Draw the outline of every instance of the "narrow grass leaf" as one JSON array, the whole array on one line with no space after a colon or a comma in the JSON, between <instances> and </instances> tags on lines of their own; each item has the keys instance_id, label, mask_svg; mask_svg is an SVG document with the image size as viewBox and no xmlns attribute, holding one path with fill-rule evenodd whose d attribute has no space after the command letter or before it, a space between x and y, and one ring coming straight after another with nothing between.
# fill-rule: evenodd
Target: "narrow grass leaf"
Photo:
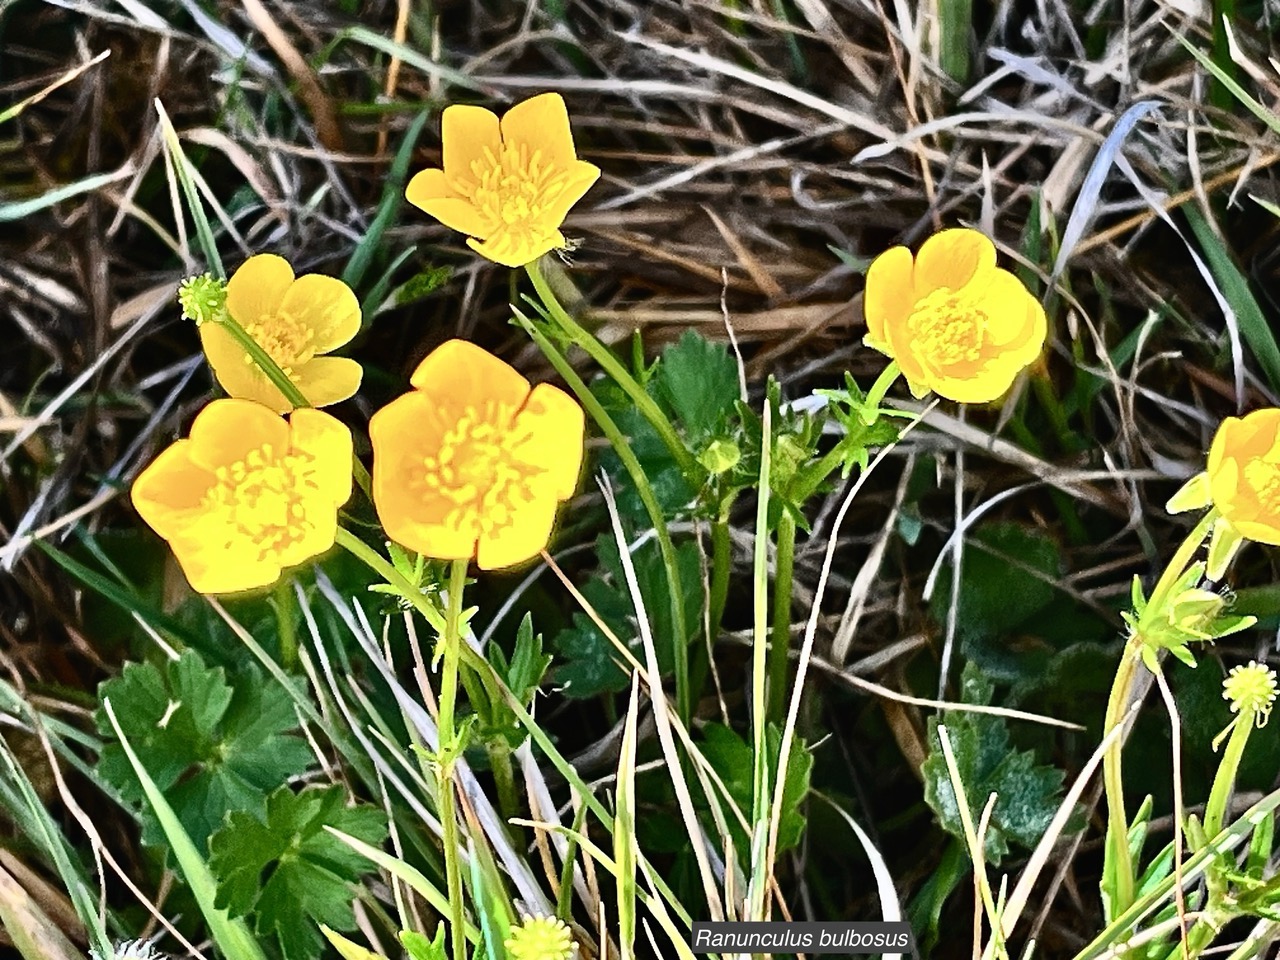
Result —
<instances>
[{"instance_id":1,"label":"narrow grass leaf","mask_svg":"<svg viewBox=\"0 0 1280 960\"><path fill-rule=\"evenodd\" d=\"M1280 346L1272 329L1249 285L1247 278L1242 274L1198 207L1189 203L1184 209L1184 214L1205 256L1209 270L1235 314L1239 325L1240 335L1255 355L1268 381L1274 390L1280 391Z\"/></svg>"},{"instance_id":2,"label":"narrow grass leaf","mask_svg":"<svg viewBox=\"0 0 1280 960\"><path fill-rule=\"evenodd\" d=\"M0 222L9 222L21 219L73 197L93 192L105 186L131 176L135 173L129 163L113 172L92 175L71 183L57 187L39 196L22 201L0 204Z\"/></svg>"},{"instance_id":3,"label":"narrow grass leaf","mask_svg":"<svg viewBox=\"0 0 1280 960\"><path fill-rule=\"evenodd\" d=\"M424 110L418 113L406 132L385 180L383 192L377 212L367 231L354 250L341 278L352 289L358 287L379 251L384 234L395 218L404 200L404 186L414 149L430 115L429 111Z\"/></svg>"},{"instance_id":4,"label":"narrow grass leaf","mask_svg":"<svg viewBox=\"0 0 1280 960\"><path fill-rule=\"evenodd\" d=\"M98 899L89 888L77 864L72 859L72 848L58 825L52 818L31 781L4 739L0 736L0 758L3 762L3 775L0 780L6 789L15 785L19 794L6 804L20 835L33 841L42 848L57 870L59 878L88 934L91 948L99 951L111 949L110 937L98 908ZM6 917L5 926L10 922Z\"/></svg>"},{"instance_id":5,"label":"narrow grass leaf","mask_svg":"<svg viewBox=\"0 0 1280 960\"><path fill-rule=\"evenodd\" d=\"M414 867L357 838L331 827L325 826L328 832L399 879L416 892L435 910L442 916L450 915L449 901L445 895L424 875ZM467 922L465 929L467 939L474 944L479 942L479 931L474 924Z\"/></svg>"},{"instance_id":6,"label":"narrow grass leaf","mask_svg":"<svg viewBox=\"0 0 1280 960\"><path fill-rule=\"evenodd\" d=\"M768 596L767 536L772 442L772 395L768 394L763 407L761 451L753 565L754 616L752 674L753 772L751 851L751 868L747 896L747 920L764 920L764 906L768 884L767 841L770 822L767 749L766 744L766 686L767 648L770 631Z\"/></svg>"},{"instance_id":7,"label":"narrow grass leaf","mask_svg":"<svg viewBox=\"0 0 1280 960\"><path fill-rule=\"evenodd\" d=\"M1197 48L1181 35L1174 33L1175 37L1198 62L1228 91L1247 109L1275 132L1280 133L1280 115L1272 111L1251 96L1235 79L1219 67L1212 59Z\"/></svg>"},{"instance_id":8,"label":"narrow grass leaf","mask_svg":"<svg viewBox=\"0 0 1280 960\"><path fill-rule=\"evenodd\" d=\"M180 822L175 812L146 770L120 726L109 698L103 700L103 709L136 775L148 801L161 824L175 859L202 914L211 936L226 960L266 960L265 954L251 935L243 919L231 919L226 911L215 907L217 885L214 877Z\"/></svg>"},{"instance_id":9,"label":"narrow grass leaf","mask_svg":"<svg viewBox=\"0 0 1280 960\"><path fill-rule=\"evenodd\" d=\"M169 155L174 173L181 187L189 211L195 224L197 237L208 268L216 277L225 278L226 274L218 251L216 241L192 175L193 169L182 148L176 132L161 102L157 99L155 103L167 151Z\"/></svg>"},{"instance_id":10,"label":"narrow grass leaf","mask_svg":"<svg viewBox=\"0 0 1280 960\"><path fill-rule=\"evenodd\" d=\"M636 927L635 788L635 776L639 675L633 671L628 710L625 721L617 773L617 790L613 837L615 860L618 866L618 939L622 960L633 960Z\"/></svg>"},{"instance_id":11,"label":"narrow grass leaf","mask_svg":"<svg viewBox=\"0 0 1280 960\"><path fill-rule=\"evenodd\" d=\"M1127 137L1139 121L1160 107L1154 100L1144 100L1134 104L1120 116L1100 147L1079 190L1064 232L1050 278L1050 287L1060 277L1073 252L1092 220L1106 180Z\"/></svg>"}]
</instances>

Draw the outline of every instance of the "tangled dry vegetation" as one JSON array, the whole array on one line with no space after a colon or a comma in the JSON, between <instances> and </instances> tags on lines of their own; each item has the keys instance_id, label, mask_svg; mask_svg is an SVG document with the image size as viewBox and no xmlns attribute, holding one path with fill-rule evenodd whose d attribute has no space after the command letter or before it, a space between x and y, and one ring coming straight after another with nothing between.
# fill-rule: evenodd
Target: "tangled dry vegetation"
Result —
<instances>
[{"instance_id":1,"label":"tangled dry vegetation","mask_svg":"<svg viewBox=\"0 0 1280 960\"><path fill-rule=\"evenodd\" d=\"M1280 203L1280 140L1187 51L1217 51L1207 5L1189 1L973 3L971 41L948 51L939 25L969 5L858 0L337 0L322 4L253 0L120 0L0 3L0 108L38 96L0 124L0 649L7 680L73 723L128 651L116 626L104 632L96 603L33 539L64 546L141 536L123 493L149 456L188 422L211 388L190 327L173 308L176 283L202 265L166 167L158 102L199 170L228 263L262 250L283 254L301 271L339 272L355 258L368 327L355 345L369 388L340 415L361 424L432 347L455 335L486 345L537 379L552 373L509 321L509 273L467 254L449 231L400 203L406 172L439 163L438 111L449 102L504 104L544 89L568 100L579 149L605 176L565 225L582 243L571 258L585 321L626 354L636 329L650 353L691 327L719 341L732 329L751 385L773 373L790 397L873 373L857 291L870 256L952 224L981 226L1034 290L1049 290L1050 344L1042 365L1002 409L934 410L858 500L846 524L819 636L815 729L830 732L831 781L871 830L908 899L928 884L942 847L920 798L926 711L867 689L958 696L961 659L988 669L1008 698L1086 725L1089 734L1019 731L1048 761L1074 771L1096 743L1119 612L1134 574L1149 575L1182 533L1158 505L1198 467L1213 427L1225 415L1278 398L1280 362L1272 329L1280 312L1280 220L1260 202ZM1097 842L1076 842L1038 893L1041 951L1067 953L1096 919ZM1073 640L1024 621L1004 625L998 651L972 622L1003 602L999 579L1012 569L1090 615L1091 650L1055 659ZM813 915L863 916L874 910L865 869L803 844L794 853L795 905ZM1226 65L1264 105L1278 102L1273 42L1241 8ZM551 697L543 723L585 757L611 742L609 710ZM805 618L839 489L797 547L795 620ZM1261 552L1248 556L1237 578L1241 608L1276 624L1276 572ZM1169 828L1168 739L1152 721L1150 769L1137 776ZM750 616L729 605L720 681L731 704L744 696L738 642ZM966 569L993 578L969 611L948 602L957 526ZM733 548L740 571L750 563L752 505L740 503ZM562 548L590 545L600 527L569 529ZM945 909L964 930L971 907L963 891ZM971 536L1000 520L1025 532ZM816 888L804 879L809 860L828 874ZM1 862L25 876L20 845ZM582 550L565 560L571 576L587 561Z\"/></svg>"}]
</instances>

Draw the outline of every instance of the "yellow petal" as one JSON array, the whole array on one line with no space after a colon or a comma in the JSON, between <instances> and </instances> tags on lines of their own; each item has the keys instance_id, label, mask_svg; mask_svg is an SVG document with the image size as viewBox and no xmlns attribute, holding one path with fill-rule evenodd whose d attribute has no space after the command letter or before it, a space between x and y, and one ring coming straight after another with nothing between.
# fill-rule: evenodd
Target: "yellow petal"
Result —
<instances>
[{"instance_id":1,"label":"yellow petal","mask_svg":"<svg viewBox=\"0 0 1280 960\"><path fill-rule=\"evenodd\" d=\"M450 186L443 169L429 168L420 171L412 177L406 188L406 199L414 205L422 208L425 202L446 198L458 198L462 196Z\"/></svg>"},{"instance_id":2,"label":"yellow petal","mask_svg":"<svg viewBox=\"0 0 1280 960\"><path fill-rule=\"evenodd\" d=\"M452 339L433 350L418 366L411 377L411 384L438 405L455 409L470 406L481 407L488 399L510 407L513 413L524 404L530 393L530 383L513 368L489 352L467 341Z\"/></svg>"},{"instance_id":3,"label":"yellow petal","mask_svg":"<svg viewBox=\"0 0 1280 960\"><path fill-rule=\"evenodd\" d=\"M996 363L984 368L977 374L965 377L957 377L942 375L933 377L930 382L934 391L945 398L962 403L988 403L997 400L1009 390L1020 369L1013 365Z\"/></svg>"},{"instance_id":4,"label":"yellow petal","mask_svg":"<svg viewBox=\"0 0 1280 960\"><path fill-rule=\"evenodd\" d=\"M507 567L526 561L536 556L548 544L554 523L556 507L555 501L543 499L522 505L513 511L510 523L479 539L476 556L478 566L482 569L489 570Z\"/></svg>"},{"instance_id":5,"label":"yellow petal","mask_svg":"<svg viewBox=\"0 0 1280 960\"><path fill-rule=\"evenodd\" d=\"M262 405L244 399L222 399L213 401L202 410L193 423L190 432L192 461L209 470L230 465L242 460L252 451L269 444L277 455L284 454L289 448L289 430L287 422L280 416Z\"/></svg>"},{"instance_id":6,"label":"yellow petal","mask_svg":"<svg viewBox=\"0 0 1280 960\"><path fill-rule=\"evenodd\" d=\"M451 181L460 179L475 184L479 178L471 168L476 163L481 171L490 169L501 152L502 145L498 117L493 112L478 106L454 105L446 108L442 115L443 164L445 176Z\"/></svg>"},{"instance_id":7,"label":"yellow petal","mask_svg":"<svg viewBox=\"0 0 1280 960\"><path fill-rule=\"evenodd\" d=\"M566 242L562 233L557 229L533 235L523 232L517 234L506 230L501 230L483 242L468 238L467 245L487 259L505 266L516 268L525 266L551 251L565 246Z\"/></svg>"},{"instance_id":8,"label":"yellow petal","mask_svg":"<svg viewBox=\"0 0 1280 960\"><path fill-rule=\"evenodd\" d=\"M309 274L296 279L284 295L279 309L307 327L311 333L311 345L317 355L327 353L347 343L359 331L361 323L360 305L353 291L342 280L319 274Z\"/></svg>"},{"instance_id":9,"label":"yellow petal","mask_svg":"<svg viewBox=\"0 0 1280 960\"><path fill-rule=\"evenodd\" d=\"M964 228L942 230L925 241L916 257L913 277L915 294L917 300L940 288L959 289L969 283L980 273L995 268L996 252L991 241L979 231Z\"/></svg>"},{"instance_id":10,"label":"yellow petal","mask_svg":"<svg viewBox=\"0 0 1280 960\"><path fill-rule=\"evenodd\" d=\"M496 227L491 217L468 200L457 198L441 198L424 201L417 206L449 228L472 237L486 238L492 234Z\"/></svg>"},{"instance_id":11,"label":"yellow petal","mask_svg":"<svg viewBox=\"0 0 1280 960\"><path fill-rule=\"evenodd\" d=\"M539 475L537 488L560 500L570 498L576 489L583 456L585 426L583 408L565 392L550 384L538 384L533 390L526 404L517 417L513 429L522 439L512 450L520 459L544 472Z\"/></svg>"},{"instance_id":12,"label":"yellow petal","mask_svg":"<svg viewBox=\"0 0 1280 960\"><path fill-rule=\"evenodd\" d=\"M571 209L600 177L600 169L593 164L582 161L575 161L569 175L554 197L546 199L543 213L548 223L561 224Z\"/></svg>"},{"instance_id":13,"label":"yellow petal","mask_svg":"<svg viewBox=\"0 0 1280 960\"><path fill-rule=\"evenodd\" d=\"M178 440L158 455L137 477L131 487L131 500L142 519L162 537L168 540L177 535L190 520L192 512L198 509L204 496L215 479L212 472L191 460L191 440Z\"/></svg>"},{"instance_id":14,"label":"yellow petal","mask_svg":"<svg viewBox=\"0 0 1280 960\"><path fill-rule=\"evenodd\" d=\"M501 135L505 146L527 147L530 157L537 151L541 152L543 160L559 170L564 170L574 163L576 157L566 105L560 94L549 92L527 99L509 109L501 119Z\"/></svg>"},{"instance_id":15,"label":"yellow petal","mask_svg":"<svg viewBox=\"0 0 1280 960\"><path fill-rule=\"evenodd\" d=\"M352 486L353 441L350 431L344 424L322 411L304 408L294 411L289 420L291 450L308 454L314 458L316 475L321 494L336 506L340 506L350 498Z\"/></svg>"},{"instance_id":16,"label":"yellow petal","mask_svg":"<svg viewBox=\"0 0 1280 960\"><path fill-rule=\"evenodd\" d=\"M1226 454L1229 437L1235 425L1240 422L1240 418L1228 417L1221 422L1213 438L1207 460L1207 471L1212 475L1216 473Z\"/></svg>"},{"instance_id":17,"label":"yellow petal","mask_svg":"<svg viewBox=\"0 0 1280 960\"><path fill-rule=\"evenodd\" d=\"M1272 518L1271 522L1260 520L1232 519L1232 524L1240 534L1253 541L1270 545L1280 545L1280 528L1277 524L1280 518Z\"/></svg>"},{"instance_id":18,"label":"yellow petal","mask_svg":"<svg viewBox=\"0 0 1280 960\"><path fill-rule=\"evenodd\" d=\"M1227 514L1232 513L1239 488L1240 470L1238 462L1233 459L1222 459L1208 471L1213 502L1220 512Z\"/></svg>"},{"instance_id":19,"label":"yellow petal","mask_svg":"<svg viewBox=\"0 0 1280 960\"><path fill-rule=\"evenodd\" d=\"M359 363L351 359L325 356L316 358L302 365L296 372L296 383L302 394L312 406L323 407L348 399L358 391L364 371Z\"/></svg>"},{"instance_id":20,"label":"yellow petal","mask_svg":"<svg viewBox=\"0 0 1280 960\"><path fill-rule=\"evenodd\" d=\"M231 397L252 401L263 405L277 413L285 413L292 409L292 405L253 362L231 334L216 323L205 323L200 326L199 333L204 351L218 382Z\"/></svg>"},{"instance_id":21,"label":"yellow petal","mask_svg":"<svg viewBox=\"0 0 1280 960\"><path fill-rule=\"evenodd\" d=\"M897 246L886 250L873 260L866 275L863 303L869 337L883 353L881 345L889 346L888 326L902 326L914 308L915 300L913 285L913 258L907 247Z\"/></svg>"},{"instance_id":22,"label":"yellow petal","mask_svg":"<svg viewBox=\"0 0 1280 960\"><path fill-rule=\"evenodd\" d=\"M439 559L462 559L474 555L477 535L473 529L446 525L448 506L422 489L420 482L423 458L437 455L447 423L440 416L440 404L418 389L397 399L375 413L370 421L369 432L373 450L372 484L375 507L384 529L391 540L425 555Z\"/></svg>"},{"instance_id":23,"label":"yellow petal","mask_svg":"<svg viewBox=\"0 0 1280 960\"><path fill-rule=\"evenodd\" d=\"M227 308L233 318L243 325L256 322L259 318L275 312L294 278L294 273L288 262L279 256L268 254L259 254L249 258L235 272L227 285Z\"/></svg>"},{"instance_id":24,"label":"yellow petal","mask_svg":"<svg viewBox=\"0 0 1280 960\"><path fill-rule=\"evenodd\" d=\"M193 589L200 594L223 594L236 593L269 586L279 579L281 567L269 557L261 558L258 553L231 539L221 542L188 540L184 538L171 542L176 559Z\"/></svg>"}]
</instances>

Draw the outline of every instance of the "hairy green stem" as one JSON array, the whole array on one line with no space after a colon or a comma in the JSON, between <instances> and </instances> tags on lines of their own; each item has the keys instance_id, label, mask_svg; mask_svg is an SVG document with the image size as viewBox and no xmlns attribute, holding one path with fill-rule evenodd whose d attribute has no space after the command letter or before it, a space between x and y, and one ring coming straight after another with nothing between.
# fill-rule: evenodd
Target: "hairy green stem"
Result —
<instances>
[{"instance_id":1,"label":"hairy green stem","mask_svg":"<svg viewBox=\"0 0 1280 960\"><path fill-rule=\"evenodd\" d=\"M670 421L655 401L626 369L607 346L584 328L564 309L542 272L540 262L534 261L526 266L526 270L542 303L553 321L573 342L587 353L624 391L661 438L690 484L695 487L706 472L688 449Z\"/></svg>"},{"instance_id":2,"label":"hairy green stem","mask_svg":"<svg viewBox=\"0 0 1280 960\"><path fill-rule=\"evenodd\" d=\"M1186 571L1216 520L1216 511L1210 509L1182 543L1158 580L1133 636L1127 641L1109 696L1103 731L1104 738L1123 721L1144 642L1142 632L1143 624L1160 615L1171 591ZM1124 804L1122 773L1123 736L1112 741L1103 759L1104 789L1108 814L1107 847L1115 875L1115 902L1111 906L1111 915L1116 918L1133 904L1136 877L1128 840L1128 824Z\"/></svg>"},{"instance_id":3,"label":"hairy green stem","mask_svg":"<svg viewBox=\"0 0 1280 960\"><path fill-rule=\"evenodd\" d=\"M800 470L789 486L788 495L790 501L798 507L803 505L830 475L845 462L849 451L858 447L879 417L873 416L870 423L864 423L856 430L846 435L824 455L804 469ZM896 361L892 361L882 371L864 399L866 409L878 411L887 392L900 375L900 369Z\"/></svg>"},{"instance_id":4,"label":"hairy green stem","mask_svg":"<svg viewBox=\"0 0 1280 960\"><path fill-rule=\"evenodd\" d=\"M215 322L222 326L245 351L257 366L294 408L310 408L310 404L297 386L266 351L226 309L222 309L218 319L205 322ZM357 484L367 497L372 500L371 479L368 471L358 457L353 454L352 463L353 476Z\"/></svg>"},{"instance_id":5,"label":"hairy green stem","mask_svg":"<svg viewBox=\"0 0 1280 960\"><path fill-rule=\"evenodd\" d=\"M442 825L446 871L447 893L451 914L450 938L454 960L466 960L465 921L454 778L454 765L461 748L455 723L455 718L462 639L462 600L466 580L467 560L455 560L451 563L444 631L440 636L442 665L438 720L439 806Z\"/></svg>"},{"instance_id":6,"label":"hairy green stem","mask_svg":"<svg viewBox=\"0 0 1280 960\"><path fill-rule=\"evenodd\" d=\"M1112 864L1115 877L1114 903L1110 905L1110 916L1115 917L1123 913L1134 901L1135 872L1129 847L1127 815L1125 811L1122 778L1122 737L1116 739L1108 748L1103 759L1104 788L1108 815L1107 851ZM1122 722L1127 708L1133 681L1140 658L1141 641L1135 637L1127 641L1113 683L1108 701L1103 730L1104 737Z\"/></svg>"},{"instance_id":7,"label":"hairy green stem","mask_svg":"<svg viewBox=\"0 0 1280 960\"><path fill-rule=\"evenodd\" d=\"M627 471L654 527L668 581L675 649L673 656L677 712L682 722L688 724L692 712L688 673L689 644L685 642L688 635L685 613L684 595L674 548L664 515L651 485L625 436L585 383L560 352L529 318L516 310L515 317L541 350L603 432Z\"/></svg>"},{"instance_id":8,"label":"hairy green stem","mask_svg":"<svg viewBox=\"0 0 1280 960\"><path fill-rule=\"evenodd\" d=\"M783 508L776 532L776 551L771 632L768 660L768 703L767 718L781 726L786 708L786 685L790 644L792 586L797 528L795 519L789 511Z\"/></svg>"},{"instance_id":9,"label":"hairy green stem","mask_svg":"<svg viewBox=\"0 0 1280 960\"><path fill-rule=\"evenodd\" d=\"M292 593L288 579L282 576L275 585L272 600L277 623L280 658L281 665L287 670L291 670L298 664L298 640L294 621L291 615Z\"/></svg>"}]
</instances>

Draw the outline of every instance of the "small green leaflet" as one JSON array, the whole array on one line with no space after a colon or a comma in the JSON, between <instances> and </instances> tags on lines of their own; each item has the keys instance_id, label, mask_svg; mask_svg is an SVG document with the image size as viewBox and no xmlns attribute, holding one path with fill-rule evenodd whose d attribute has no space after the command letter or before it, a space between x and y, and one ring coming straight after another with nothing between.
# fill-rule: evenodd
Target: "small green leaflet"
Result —
<instances>
[{"instance_id":1,"label":"small green leaflet","mask_svg":"<svg viewBox=\"0 0 1280 960\"><path fill-rule=\"evenodd\" d=\"M160 667L150 663L127 663L120 676L101 684L98 697L111 699L124 733L146 761L149 772L201 852L228 811L262 811L266 793L309 767L313 756L302 738L290 735L299 727L290 699L266 691L258 667L247 664L229 685L223 668L208 668L196 652L188 650L177 660ZM114 739L106 716L100 709L97 716L98 729L108 740L98 761L97 772L126 805L140 809L143 842L150 846L163 846L164 834L147 804L122 748Z\"/></svg>"},{"instance_id":2,"label":"small green leaflet","mask_svg":"<svg viewBox=\"0 0 1280 960\"><path fill-rule=\"evenodd\" d=\"M719 775L739 808L749 817L751 812L753 763L751 746L730 728L717 724L707 724L703 730L704 742L700 745L703 755ZM788 760L777 839L777 851L781 853L796 846L803 836L806 820L802 805L809 790L814 758L804 742L798 739L793 742ZM775 778L782 738L776 726L769 725L766 731L766 747L770 782ZM735 816L728 816L741 863L750 863L749 839Z\"/></svg>"},{"instance_id":3,"label":"small green leaflet","mask_svg":"<svg viewBox=\"0 0 1280 960\"><path fill-rule=\"evenodd\" d=\"M343 788L335 786L309 787L296 794L288 786L278 788L267 800L265 820L246 812L233 812L210 841L211 868L220 881L217 905L236 917L252 914L255 931L261 938L276 938L286 960L311 960L319 955L323 944L319 924L344 932L356 927L351 903L355 896L353 884L369 867L368 860L324 829L327 825L376 846L388 836L384 813L373 806L348 806Z\"/></svg>"},{"instance_id":4,"label":"small green leaflet","mask_svg":"<svg viewBox=\"0 0 1280 960\"><path fill-rule=\"evenodd\" d=\"M978 824L984 807L993 791L998 795L986 835L985 856L989 863L998 864L1008 854L1011 842L1029 850L1034 847L1058 809L1064 774L1054 767L1036 764L1033 752L1013 749L1004 717L968 712L947 712L944 717L961 778L971 805L973 822ZM937 734L938 718L930 718L928 725L930 753L921 768L925 783L925 798L946 831L962 839L964 835L958 805ZM972 663L966 664L961 683L964 703L989 704L993 686Z\"/></svg>"},{"instance_id":5,"label":"small green leaflet","mask_svg":"<svg viewBox=\"0 0 1280 960\"><path fill-rule=\"evenodd\" d=\"M737 366L722 344L710 343L694 330L687 330L679 341L664 350L654 379L658 394L670 407L683 427L692 448L699 449L705 441L726 428L740 394Z\"/></svg>"}]
</instances>

